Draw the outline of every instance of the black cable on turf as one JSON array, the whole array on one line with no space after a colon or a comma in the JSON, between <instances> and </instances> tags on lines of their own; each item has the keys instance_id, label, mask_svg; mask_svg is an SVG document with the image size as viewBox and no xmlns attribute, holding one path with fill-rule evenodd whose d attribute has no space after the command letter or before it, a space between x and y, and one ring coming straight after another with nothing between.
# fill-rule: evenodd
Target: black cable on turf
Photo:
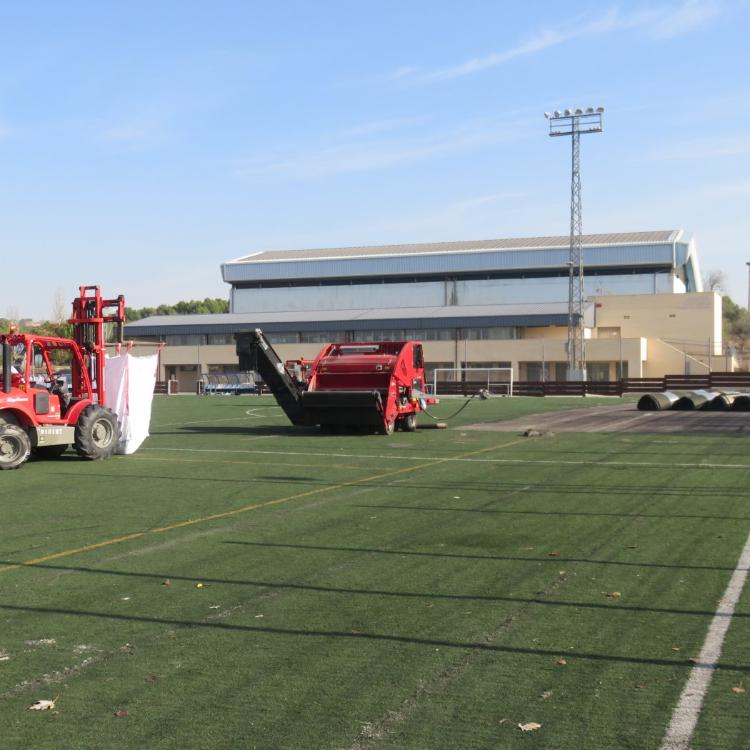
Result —
<instances>
[{"instance_id":1,"label":"black cable on turf","mask_svg":"<svg viewBox=\"0 0 750 750\"><path fill-rule=\"evenodd\" d=\"M432 415L424 408L421 413L425 414L427 416L437 422L447 421L455 417L463 411L474 398L481 397L481 391L469 397L461 407L457 411L450 415L446 417L441 417L439 418Z\"/></svg>"}]
</instances>

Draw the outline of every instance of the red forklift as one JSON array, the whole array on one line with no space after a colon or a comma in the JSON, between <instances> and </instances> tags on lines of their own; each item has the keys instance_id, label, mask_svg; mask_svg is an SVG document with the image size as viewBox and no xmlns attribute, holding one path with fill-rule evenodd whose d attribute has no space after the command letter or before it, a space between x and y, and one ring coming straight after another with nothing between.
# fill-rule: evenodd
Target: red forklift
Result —
<instances>
[{"instance_id":1,"label":"red forklift","mask_svg":"<svg viewBox=\"0 0 750 750\"><path fill-rule=\"evenodd\" d=\"M120 431L116 415L107 406L104 369L106 353L105 324L114 324L117 342L122 342L126 303L122 294L115 299L103 299L98 286L82 286L73 304L73 339L68 339L11 332L0 335L2 354L2 382L0 392L0 470L15 469L24 464L32 454L40 458L58 458L72 444L79 456L90 460L105 459L112 456L119 442Z\"/></svg>"}]
</instances>

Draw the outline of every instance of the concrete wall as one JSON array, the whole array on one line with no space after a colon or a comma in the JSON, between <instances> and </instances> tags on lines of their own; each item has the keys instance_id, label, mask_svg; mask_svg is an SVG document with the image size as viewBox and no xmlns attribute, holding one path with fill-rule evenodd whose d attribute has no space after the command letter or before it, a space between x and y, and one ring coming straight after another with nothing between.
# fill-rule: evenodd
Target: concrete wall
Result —
<instances>
[{"instance_id":1,"label":"concrete wall","mask_svg":"<svg viewBox=\"0 0 750 750\"><path fill-rule=\"evenodd\" d=\"M641 336L664 339L680 347L678 343L698 343L707 348L710 339L714 354L721 353L722 338L721 296L714 292L682 294L631 295L596 298L596 328L604 327L608 328L619 327L623 337Z\"/></svg>"}]
</instances>

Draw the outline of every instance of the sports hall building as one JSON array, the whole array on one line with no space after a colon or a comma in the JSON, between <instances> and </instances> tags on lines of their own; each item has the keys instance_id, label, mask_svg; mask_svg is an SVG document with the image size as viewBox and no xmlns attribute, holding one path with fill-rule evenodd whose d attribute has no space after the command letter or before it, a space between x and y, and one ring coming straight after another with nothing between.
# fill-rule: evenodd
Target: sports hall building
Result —
<instances>
[{"instance_id":1,"label":"sports hall building","mask_svg":"<svg viewBox=\"0 0 750 750\"><path fill-rule=\"evenodd\" d=\"M535 237L531 238L281 251L260 251L224 263L220 271L229 288L230 313L217 315L153 316L127 325L126 336L134 340L165 341L167 346L161 353L161 379L177 378L181 390L193 390L202 373L231 371L237 368L233 333L253 328L263 328L283 358L313 357L327 341L423 340L428 371L437 367L513 367L516 380L565 379L566 360L569 237ZM732 368L723 358L721 296L703 290L694 238L681 230L584 235L585 303L584 317L588 378L602 380Z\"/></svg>"}]
</instances>

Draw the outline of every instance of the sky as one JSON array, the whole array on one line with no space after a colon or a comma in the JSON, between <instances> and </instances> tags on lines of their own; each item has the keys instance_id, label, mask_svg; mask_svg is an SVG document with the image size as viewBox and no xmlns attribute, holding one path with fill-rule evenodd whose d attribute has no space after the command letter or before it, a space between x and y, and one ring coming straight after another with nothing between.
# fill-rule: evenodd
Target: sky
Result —
<instances>
[{"instance_id":1,"label":"sky","mask_svg":"<svg viewBox=\"0 0 750 750\"><path fill-rule=\"evenodd\" d=\"M567 234L569 225L570 140L549 137L544 111L589 105L606 107L604 133L582 136L583 232L607 232L681 228L695 234L703 270L722 269L732 298L747 303L750 220L750 56L747 43L750 3L746 0L668 0L648 3L592 1L501 3L492 1L265 2L217 0L110 3L70 2L1 3L0 15L0 316L50 318L60 295L71 301L79 284L99 284L105 296L124 294L130 307L154 306L189 299L229 295L220 273L221 262L261 250Z\"/></svg>"}]
</instances>

